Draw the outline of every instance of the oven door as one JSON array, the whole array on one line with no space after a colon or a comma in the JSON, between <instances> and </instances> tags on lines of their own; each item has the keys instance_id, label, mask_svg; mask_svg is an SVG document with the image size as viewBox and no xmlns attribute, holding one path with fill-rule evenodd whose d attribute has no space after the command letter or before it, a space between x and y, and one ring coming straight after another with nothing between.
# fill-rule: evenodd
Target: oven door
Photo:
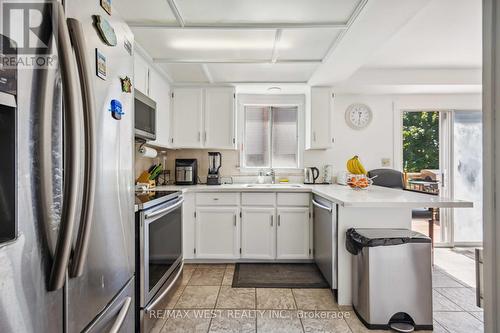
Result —
<instances>
[{"instance_id":1,"label":"oven door","mask_svg":"<svg viewBox=\"0 0 500 333\"><path fill-rule=\"evenodd\" d=\"M141 226L140 263L141 279L140 283L141 289L140 301L143 308L150 302L182 260L182 204L184 200L182 196L178 198L144 211L143 214L143 222Z\"/></svg>"}]
</instances>

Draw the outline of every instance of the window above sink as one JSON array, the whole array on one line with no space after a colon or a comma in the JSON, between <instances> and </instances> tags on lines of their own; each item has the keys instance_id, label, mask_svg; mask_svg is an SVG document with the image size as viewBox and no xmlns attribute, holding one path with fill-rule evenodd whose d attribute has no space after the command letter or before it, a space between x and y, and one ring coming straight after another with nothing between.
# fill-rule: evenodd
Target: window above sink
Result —
<instances>
[{"instance_id":1,"label":"window above sink","mask_svg":"<svg viewBox=\"0 0 500 333\"><path fill-rule=\"evenodd\" d=\"M239 124L238 128L240 141L240 163L241 169L249 171L259 169L274 169L278 171L294 171L302 168L302 156L304 148L304 95L240 95L238 100Z\"/></svg>"}]
</instances>

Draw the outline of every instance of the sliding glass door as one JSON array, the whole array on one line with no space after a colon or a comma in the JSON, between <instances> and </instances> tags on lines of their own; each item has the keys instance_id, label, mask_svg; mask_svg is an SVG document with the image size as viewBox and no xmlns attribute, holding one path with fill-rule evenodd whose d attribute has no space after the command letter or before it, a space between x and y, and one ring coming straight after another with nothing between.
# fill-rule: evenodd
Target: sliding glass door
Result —
<instances>
[{"instance_id":1,"label":"sliding glass door","mask_svg":"<svg viewBox=\"0 0 500 333\"><path fill-rule=\"evenodd\" d=\"M482 195L483 191L482 176L482 116L481 112L475 111L453 111L452 164L453 162L451 180L453 197L474 202L474 208L453 209L453 235L452 237L454 245L480 245L483 239L482 220Z\"/></svg>"},{"instance_id":2,"label":"sliding glass door","mask_svg":"<svg viewBox=\"0 0 500 333\"><path fill-rule=\"evenodd\" d=\"M406 111L402 113L403 167L405 174L407 189L437 195L470 201L474 202L474 208L452 209L440 209L432 215L424 210L413 212L412 228L423 233L433 235L434 243L439 246L476 246L481 245L483 237L482 230L482 116L480 111L442 110L434 111Z\"/></svg>"},{"instance_id":3,"label":"sliding glass door","mask_svg":"<svg viewBox=\"0 0 500 333\"><path fill-rule=\"evenodd\" d=\"M448 189L445 182L446 166L446 160L444 151L446 147L442 144L443 138L447 132L443 125L446 115L438 111L405 111L402 115L402 126L403 168L406 188L413 191L425 193L429 195L442 195ZM412 211L412 229L431 236L436 244L443 244L449 241L449 229L446 218L446 212L442 210L435 210L422 207Z\"/></svg>"}]
</instances>

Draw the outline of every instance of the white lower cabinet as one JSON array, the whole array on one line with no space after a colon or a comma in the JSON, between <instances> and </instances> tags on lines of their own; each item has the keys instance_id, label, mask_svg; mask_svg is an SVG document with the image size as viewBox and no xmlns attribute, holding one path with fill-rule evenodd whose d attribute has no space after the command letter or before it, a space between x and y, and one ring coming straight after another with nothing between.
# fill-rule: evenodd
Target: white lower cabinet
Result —
<instances>
[{"instance_id":1,"label":"white lower cabinet","mask_svg":"<svg viewBox=\"0 0 500 333\"><path fill-rule=\"evenodd\" d=\"M277 212L278 221L277 222L277 259L310 259L310 212L309 207L292 207L282 208L278 207Z\"/></svg>"},{"instance_id":2,"label":"white lower cabinet","mask_svg":"<svg viewBox=\"0 0 500 333\"><path fill-rule=\"evenodd\" d=\"M253 260L299 260L312 258L311 249L313 244L309 202L310 198L309 194L301 193L270 193L200 192L186 197L183 221L184 229L184 258L189 259L230 259Z\"/></svg>"},{"instance_id":3,"label":"white lower cabinet","mask_svg":"<svg viewBox=\"0 0 500 333\"><path fill-rule=\"evenodd\" d=\"M252 259L275 259L275 230L276 226L275 215L275 207L242 207L241 228L241 258Z\"/></svg>"},{"instance_id":4,"label":"white lower cabinet","mask_svg":"<svg viewBox=\"0 0 500 333\"><path fill-rule=\"evenodd\" d=\"M239 237L240 233L239 226L239 207L197 207L196 212L196 248L195 258L212 259L233 259L239 257Z\"/></svg>"}]
</instances>

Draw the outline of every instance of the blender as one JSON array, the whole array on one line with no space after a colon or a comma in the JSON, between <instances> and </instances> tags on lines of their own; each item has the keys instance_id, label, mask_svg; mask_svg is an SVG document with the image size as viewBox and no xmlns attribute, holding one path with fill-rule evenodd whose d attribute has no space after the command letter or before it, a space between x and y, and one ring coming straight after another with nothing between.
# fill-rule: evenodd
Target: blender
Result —
<instances>
[{"instance_id":1,"label":"blender","mask_svg":"<svg viewBox=\"0 0 500 333\"><path fill-rule=\"evenodd\" d=\"M208 163L209 161L209 165L207 179L207 185L219 185L221 184L220 179L220 175L219 171L221 167L221 162L222 158L220 152L208 152L209 158Z\"/></svg>"}]
</instances>

